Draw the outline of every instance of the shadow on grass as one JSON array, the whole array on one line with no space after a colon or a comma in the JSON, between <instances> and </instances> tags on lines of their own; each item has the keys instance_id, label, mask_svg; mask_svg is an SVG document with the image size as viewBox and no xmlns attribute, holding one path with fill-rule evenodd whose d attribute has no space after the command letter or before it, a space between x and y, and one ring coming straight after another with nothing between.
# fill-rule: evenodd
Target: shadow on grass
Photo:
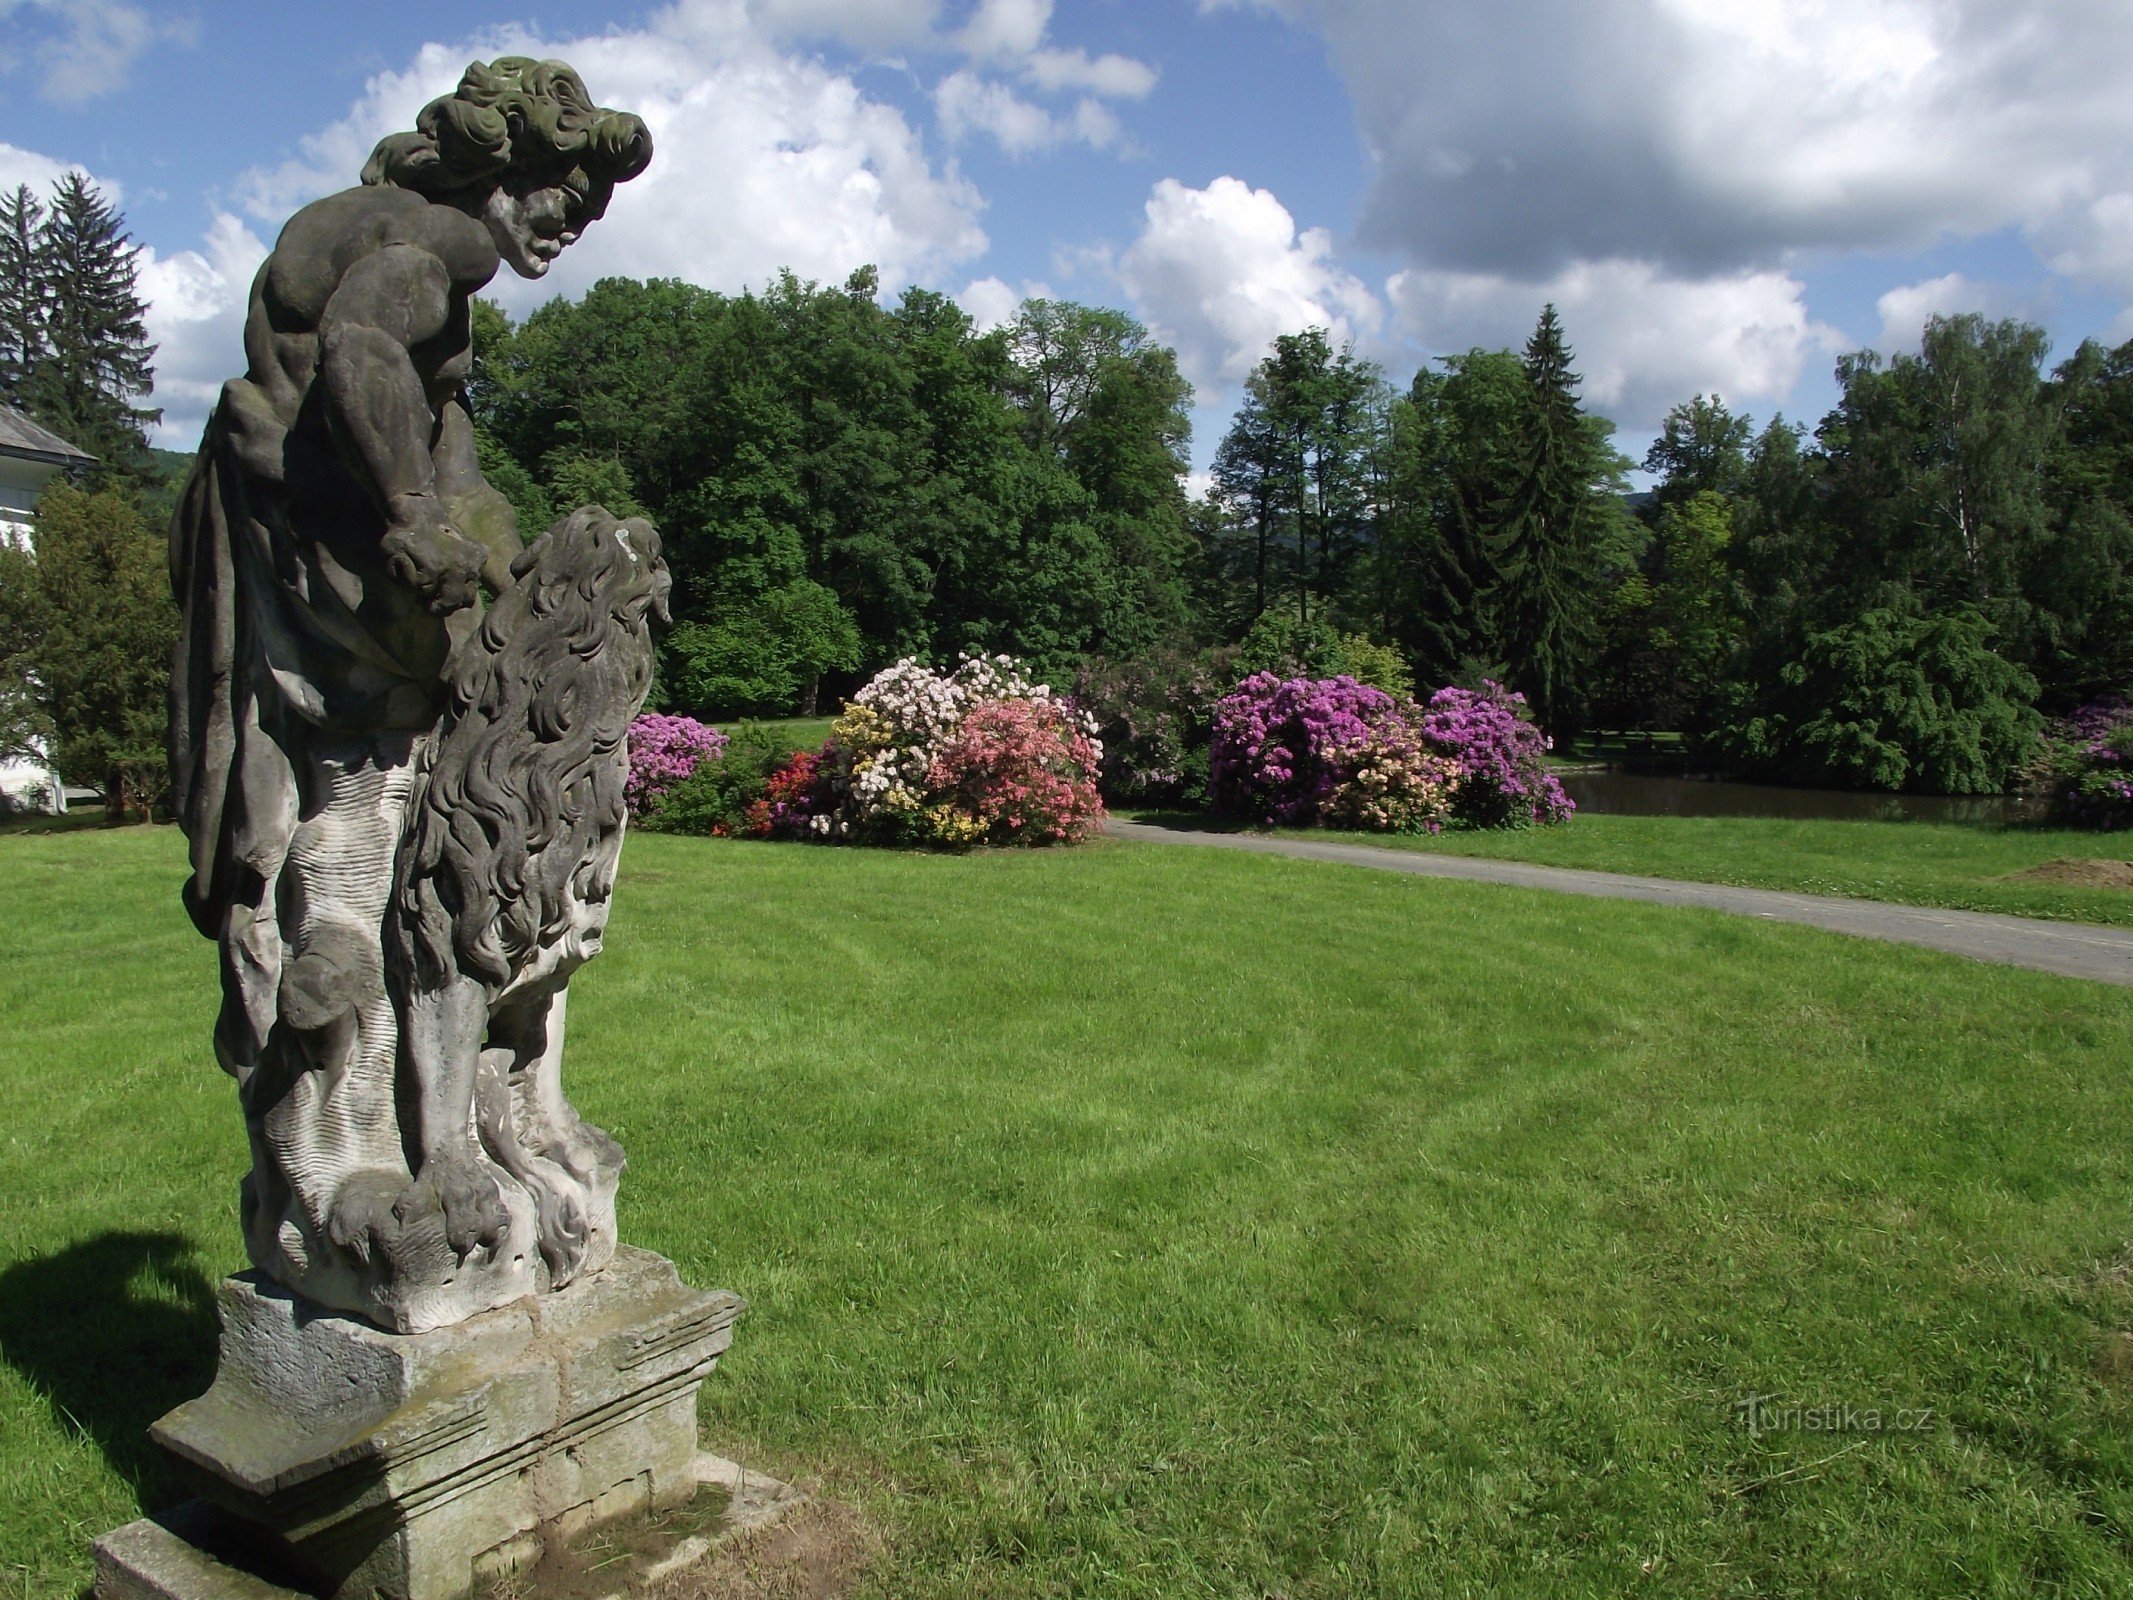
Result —
<instances>
[{"instance_id":1,"label":"shadow on grass","mask_svg":"<svg viewBox=\"0 0 2133 1600\"><path fill-rule=\"evenodd\" d=\"M1250 820L1185 809L1146 809L1125 806L1114 813L1122 820L1178 831L1216 833L1269 832Z\"/></svg>"},{"instance_id":2,"label":"shadow on grass","mask_svg":"<svg viewBox=\"0 0 2133 1600\"><path fill-rule=\"evenodd\" d=\"M45 1400L58 1426L90 1437L112 1467L150 1508L176 1497L176 1480L145 1429L172 1407L205 1391L214 1375L217 1340L212 1284L195 1263L198 1247L177 1233L113 1232L0 1271L0 1357L23 1375Z\"/></svg>"}]
</instances>

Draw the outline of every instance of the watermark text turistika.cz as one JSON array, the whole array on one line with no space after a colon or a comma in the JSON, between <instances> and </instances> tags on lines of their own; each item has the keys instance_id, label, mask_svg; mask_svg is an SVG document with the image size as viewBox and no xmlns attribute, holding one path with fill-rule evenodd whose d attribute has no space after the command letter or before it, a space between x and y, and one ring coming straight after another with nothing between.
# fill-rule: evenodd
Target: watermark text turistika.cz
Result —
<instances>
[{"instance_id":1,"label":"watermark text turistika.cz","mask_svg":"<svg viewBox=\"0 0 2133 1600\"><path fill-rule=\"evenodd\" d=\"M1916 1433L1932 1431L1939 1423L1934 1407L1889 1408L1845 1402L1808 1403L1788 1401L1776 1394L1750 1394L1732 1403L1733 1412L1752 1439L1775 1432L1798 1432L1844 1434Z\"/></svg>"}]
</instances>

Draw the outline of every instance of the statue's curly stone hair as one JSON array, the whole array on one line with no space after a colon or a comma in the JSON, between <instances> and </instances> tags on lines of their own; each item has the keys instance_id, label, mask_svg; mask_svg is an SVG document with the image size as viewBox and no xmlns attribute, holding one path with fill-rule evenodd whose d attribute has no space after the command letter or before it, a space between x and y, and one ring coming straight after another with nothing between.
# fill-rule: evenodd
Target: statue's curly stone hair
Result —
<instances>
[{"instance_id":1,"label":"statue's curly stone hair","mask_svg":"<svg viewBox=\"0 0 2133 1600\"><path fill-rule=\"evenodd\" d=\"M642 172L653 154L650 133L639 116L595 105L578 74L564 62L505 56L487 64L471 63L454 93L431 101L419 114L415 132L390 135L378 144L361 173L362 183L391 185L433 195L452 194L496 182L514 166L550 175L584 199L598 197Z\"/></svg>"}]
</instances>

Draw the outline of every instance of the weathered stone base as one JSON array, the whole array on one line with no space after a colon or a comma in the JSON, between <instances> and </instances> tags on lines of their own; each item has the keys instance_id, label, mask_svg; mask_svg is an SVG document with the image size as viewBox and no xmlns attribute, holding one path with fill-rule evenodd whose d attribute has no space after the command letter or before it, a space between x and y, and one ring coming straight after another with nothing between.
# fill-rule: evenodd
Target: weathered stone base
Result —
<instances>
[{"instance_id":1,"label":"weathered stone base","mask_svg":"<svg viewBox=\"0 0 2133 1600\"><path fill-rule=\"evenodd\" d=\"M255 1273L227 1280L218 1296L223 1329L218 1373L209 1393L168 1413L150 1433L179 1459L205 1503L188 1524L134 1523L97 1542L97 1594L111 1600L210 1593L259 1600L290 1589L334 1600L453 1600L592 1526L693 1498L704 1480L696 1445L696 1393L724 1351L743 1303L729 1292L688 1290L664 1257L623 1247L608 1268L556 1293L527 1298L430 1334L396 1335L301 1302Z\"/></svg>"},{"instance_id":2,"label":"weathered stone base","mask_svg":"<svg viewBox=\"0 0 2133 1600\"><path fill-rule=\"evenodd\" d=\"M477 1564L476 1588L504 1582L521 1573L530 1575L533 1591L547 1597L550 1587L540 1582L545 1564L566 1568L572 1600L616 1600L705 1559L727 1538L774 1521L807 1499L789 1486L713 1455L700 1455L692 1468L699 1498L720 1497L703 1515L666 1530L642 1515L609 1525L624 1535L621 1559L603 1548L598 1561L576 1560L554 1530L535 1530ZM247 1560L259 1555L249 1531L221 1510L196 1499L159 1518L138 1520L96 1540L94 1594L101 1600L312 1600L286 1569L264 1574Z\"/></svg>"}]
</instances>

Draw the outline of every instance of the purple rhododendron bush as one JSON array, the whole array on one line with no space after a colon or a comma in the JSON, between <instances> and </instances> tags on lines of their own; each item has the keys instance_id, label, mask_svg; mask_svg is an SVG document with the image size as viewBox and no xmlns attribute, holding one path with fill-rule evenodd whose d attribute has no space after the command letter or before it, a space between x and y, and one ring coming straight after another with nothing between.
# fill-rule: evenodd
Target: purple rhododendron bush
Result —
<instances>
[{"instance_id":1,"label":"purple rhododendron bush","mask_svg":"<svg viewBox=\"0 0 2133 1600\"><path fill-rule=\"evenodd\" d=\"M2108 830L2133 826L2133 701L2115 697L2083 705L2067 717L2050 725L2044 733L2043 752L2032 774L2031 787L2045 794L2054 820L2073 826Z\"/></svg>"},{"instance_id":2,"label":"purple rhododendron bush","mask_svg":"<svg viewBox=\"0 0 2133 1600\"><path fill-rule=\"evenodd\" d=\"M1544 761L1552 742L1530 719L1525 697L1487 679L1479 691L1447 686L1433 693L1421 721L1421 732L1430 745L1456 761L1460 771L1453 808L1457 821L1476 828L1511 827L1567 821L1576 808Z\"/></svg>"},{"instance_id":3,"label":"purple rhododendron bush","mask_svg":"<svg viewBox=\"0 0 2133 1600\"><path fill-rule=\"evenodd\" d=\"M1512 827L1565 820L1575 808L1544 763L1549 741L1526 717L1524 699L1490 682L1480 692L1451 688L1438 691L1426 707L1348 678L1283 678L1265 671L1247 678L1216 704L1210 762L1210 792L1217 809L1272 825L1341 827L1372 831L1437 833L1448 821L1474 827Z\"/></svg>"},{"instance_id":4,"label":"purple rhododendron bush","mask_svg":"<svg viewBox=\"0 0 2133 1600\"><path fill-rule=\"evenodd\" d=\"M625 788L626 803L632 819L641 819L657 809L662 799L694 774L701 763L722 757L729 738L719 730L686 716L650 714L635 718L628 729L628 771Z\"/></svg>"}]
</instances>

